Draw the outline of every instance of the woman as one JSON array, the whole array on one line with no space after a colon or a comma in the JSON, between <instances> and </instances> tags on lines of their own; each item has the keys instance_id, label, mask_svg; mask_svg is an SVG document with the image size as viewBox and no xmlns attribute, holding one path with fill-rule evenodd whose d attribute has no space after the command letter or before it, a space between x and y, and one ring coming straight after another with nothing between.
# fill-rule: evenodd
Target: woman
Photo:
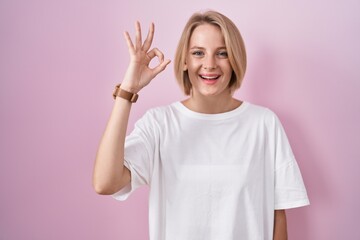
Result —
<instances>
[{"instance_id":1,"label":"woman","mask_svg":"<svg viewBox=\"0 0 360 240\"><path fill-rule=\"evenodd\" d=\"M137 99L137 94L158 74L170 63L158 49L150 49L154 33L153 23L146 38L142 43L140 24L136 23L136 32L135 43L126 32L125 35L130 54L130 64L120 87L115 90L115 104L97 153L94 172L94 188L100 194L112 194L117 200L125 200L131 192L142 185L150 185L149 219L150 223L150 240L181 240L202 239L206 240L249 239L287 239L285 209L304 206L309 203L300 172L281 124L275 114L266 108L233 98L234 91L240 87L246 68L246 55L243 41L238 30L231 20L217 12L209 11L204 13L196 13L190 18L182 34L175 57L175 75L185 94L189 96L186 100L150 110L138 121L132 133L125 138L131 106ZM153 69L149 68L149 62L156 57L160 59L160 63Z\"/></svg>"}]
</instances>

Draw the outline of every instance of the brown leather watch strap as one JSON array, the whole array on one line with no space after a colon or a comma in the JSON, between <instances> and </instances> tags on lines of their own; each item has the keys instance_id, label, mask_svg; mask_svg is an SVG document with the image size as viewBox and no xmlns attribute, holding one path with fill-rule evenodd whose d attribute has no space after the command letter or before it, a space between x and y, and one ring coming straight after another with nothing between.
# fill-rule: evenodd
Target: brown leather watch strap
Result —
<instances>
[{"instance_id":1,"label":"brown leather watch strap","mask_svg":"<svg viewBox=\"0 0 360 240\"><path fill-rule=\"evenodd\" d=\"M124 90L120 88L121 84L119 84L115 86L115 89L113 93L113 98L116 99L116 97L120 97L129 101L133 103L135 103L136 102L138 98L138 94L129 92Z\"/></svg>"}]
</instances>

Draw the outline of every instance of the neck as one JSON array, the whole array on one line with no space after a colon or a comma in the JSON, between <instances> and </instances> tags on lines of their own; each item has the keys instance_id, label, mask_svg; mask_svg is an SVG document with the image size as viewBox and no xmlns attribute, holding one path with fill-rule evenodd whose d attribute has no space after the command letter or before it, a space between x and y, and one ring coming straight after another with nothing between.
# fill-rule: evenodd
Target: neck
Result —
<instances>
[{"instance_id":1,"label":"neck","mask_svg":"<svg viewBox=\"0 0 360 240\"><path fill-rule=\"evenodd\" d=\"M230 93L227 97L223 96L221 98L214 96L197 96L193 94L191 97L187 99L182 102L186 107L193 111L201 113L211 114L215 114L227 112L235 109L240 106L242 102L238 100L233 98L231 94Z\"/></svg>"}]
</instances>

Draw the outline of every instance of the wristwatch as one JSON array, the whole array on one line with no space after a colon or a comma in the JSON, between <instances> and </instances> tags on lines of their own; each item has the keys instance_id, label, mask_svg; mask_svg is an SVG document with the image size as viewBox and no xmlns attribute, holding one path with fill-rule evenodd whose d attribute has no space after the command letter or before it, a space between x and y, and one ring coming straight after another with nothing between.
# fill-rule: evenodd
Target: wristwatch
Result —
<instances>
[{"instance_id":1,"label":"wristwatch","mask_svg":"<svg viewBox=\"0 0 360 240\"><path fill-rule=\"evenodd\" d=\"M138 98L138 94L129 92L124 90L120 88L121 84L119 84L115 86L115 89L113 93L113 98L116 99L116 97L120 97L129 101L132 103L134 103L136 102Z\"/></svg>"}]
</instances>

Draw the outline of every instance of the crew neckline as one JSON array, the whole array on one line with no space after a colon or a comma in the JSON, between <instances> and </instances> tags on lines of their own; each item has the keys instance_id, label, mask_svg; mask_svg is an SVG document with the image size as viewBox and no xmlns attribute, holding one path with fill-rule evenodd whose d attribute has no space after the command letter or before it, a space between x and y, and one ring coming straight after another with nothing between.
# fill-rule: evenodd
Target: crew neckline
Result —
<instances>
[{"instance_id":1,"label":"crew neckline","mask_svg":"<svg viewBox=\"0 0 360 240\"><path fill-rule=\"evenodd\" d=\"M244 111L247 107L249 103L245 101L242 101L242 104L236 108L230 111L222 113L210 114L205 113L201 113L191 110L184 105L181 101L178 101L172 104L178 111L179 111L189 117L200 119L209 120L218 120L230 118L238 115Z\"/></svg>"}]
</instances>

